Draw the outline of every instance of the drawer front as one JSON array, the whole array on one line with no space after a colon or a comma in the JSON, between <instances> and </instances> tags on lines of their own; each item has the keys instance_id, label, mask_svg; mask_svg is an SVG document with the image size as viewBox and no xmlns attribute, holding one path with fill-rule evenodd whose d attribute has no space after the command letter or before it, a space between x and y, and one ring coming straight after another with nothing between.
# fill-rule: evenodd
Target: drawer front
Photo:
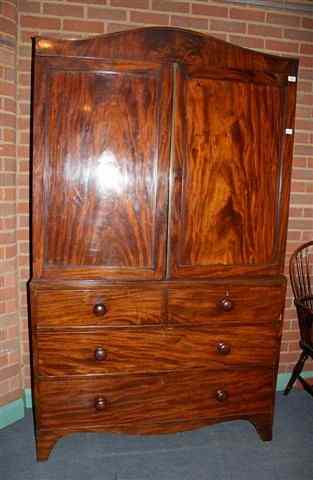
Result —
<instances>
[{"instance_id":1,"label":"drawer front","mask_svg":"<svg viewBox=\"0 0 313 480\"><path fill-rule=\"evenodd\" d=\"M209 329L201 328L150 329L143 331L135 329L131 331L124 329L96 332L72 333L38 333L37 353L38 357L38 374L45 376L58 376L71 375L150 372L203 368L213 369L225 366L247 365L271 366L278 346L278 335L274 329L266 327L261 330L255 326L235 327L226 332L225 329L218 328L213 331Z\"/></svg>"},{"instance_id":2,"label":"drawer front","mask_svg":"<svg viewBox=\"0 0 313 480\"><path fill-rule=\"evenodd\" d=\"M38 291L32 294L32 315L38 327L45 326L65 326L72 327L84 325L102 326L113 325L140 325L161 323L165 306L164 295L162 289L143 289L132 287L117 287L115 288L103 288L95 290L48 290Z\"/></svg>"},{"instance_id":3,"label":"drawer front","mask_svg":"<svg viewBox=\"0 0 313 480\"><path fill-rule=\"evenodd\" d=\"M78 427L82 429L97 425L110 431L134 433L151 433L162 430L158 425L163 424L166 432L166 425L175 422L179 430L179 422L195 421L199 424L226 418L234 418L271 411L272 405L272 370L263 369L237 371L208 371L171 373L154 375L108 376L101 379L61 381L40 381L36 388L40 407L38 411L39 428L55 428Z\"/></svg>"},{"instance_id":4,"label":"drawer front","mask_svg":"<svg viewBox=\"0 0 313 480\"><path fill-rule=\"evenodd\" d=\"M270 322L274 321L278 319L283 307L285 291L285 287L277 286L266 287L258 286L223 286L188 288L169 288L168 297L168 322L178 324L210 324L214 321L215 325L219 321L224 324L234 321L243 324L254 324L265 321Z\"/></svg>"}]
</instances>

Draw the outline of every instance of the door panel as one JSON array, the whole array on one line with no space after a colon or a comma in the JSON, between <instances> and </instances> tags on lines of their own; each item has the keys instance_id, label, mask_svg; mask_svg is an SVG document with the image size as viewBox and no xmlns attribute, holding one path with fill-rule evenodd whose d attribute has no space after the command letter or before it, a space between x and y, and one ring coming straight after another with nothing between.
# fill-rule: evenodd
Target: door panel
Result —
<instances>
[{"instance_id":1,"label":"door panel","mask_svg":"<svg viewBox=\"0 0 313 480\"><path fill-rule=\"evenodd\" d=\"M73 62L68 65L53 65L48 74L47 101L45 121L49 128L46 132L46 160L44 173L45 195L44 236L44 269L47 277L57 271L57 275L87 277L162 278L164 272L166 219L164 212L167 206L166 183L164 179L163 170L168 168L168 146L170 87L170 71L158 65L132 64L106 65L90 61L82 65Z\"/></svg>"},{"instance_id":2,"label":"door panel","mask_svg":"<svg viewBox=\"0 0 313 480\"><path fill-rule=\"evenodd\" d=\"M203 78L188 76L179 69L177 75L175 123L175 156L172 168L173 186L172 191L171 276L178 277L186 275L203 276L220 272L253 272L272 263L274 259L278 208L281 146L284 111L284 89L277 85L227 79L227 72L220 78Z\"/></svg>"}]
</instances>

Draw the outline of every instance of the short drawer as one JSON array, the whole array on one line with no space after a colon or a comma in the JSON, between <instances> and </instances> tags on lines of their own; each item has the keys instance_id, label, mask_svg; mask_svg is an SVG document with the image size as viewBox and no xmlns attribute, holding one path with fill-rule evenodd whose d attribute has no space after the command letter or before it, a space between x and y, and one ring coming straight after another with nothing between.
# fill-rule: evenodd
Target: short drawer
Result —
<instances>
[{"instance_id":1,"label":"short drawer","mask_svg":"<svg viewBox=\"0 0 313 480\"><path fill-rule=\"evenodd\" d=\"M188 421L198 425L217 421L223 418L227 419L244 417L255 414L271 411L273 382L272 370L260 369L236 371L207 371L170 373L154 375L114 376L86 380L48 381L40 381L37 386L36 393L40 406L38 413L38 428L60 428L77 427L81 430L93 426L99 426L110 431L134 433L151 433L171 430L168 424L175 423L175 430L184 430L183 423Z\"/></svg>"},{"instance_id":2,"label":"short drawer","mask_svg":"<svg viewBox=\"0 0 313 480\"><path fill-rule=\"evenodd\" d=\"M137 373L206 368L211 369L227 366L271 366L275 358L275 354L278 350L278 336L275 330L271 328L258 329L255 325L230 329L226 333L225 329L218 328L213 331L203 328L148 329L144 331L120 329L110 331L75 333L39 333L37 343L38 373L43 376L53 376L122 373Z\"/></svg>"},{"instance_id":3,"label":"short drawer","mask_svg":"<svg viewBox=\"0 0 313 480\"><path fill-rule=\"evenodd\" d=\"M140 325L161 323L165 306L163 291L159 289L143 289L132 287L112 287L92 290L39 290L32 294L32 317L37 326L53 326L72 327L86 325L102 326L113 325Z\"/></svg>"},{"instance_id":4,"label":"short drawer","mask_svg":"<svg viewBox=\"0 0 313 480\"><path fill-rule=\"evenodd\" d=\"M261 286L222 286L206 287L202 286L195 288L190 287L169 288L168 295L168 319L169 323L180 324L210 324L214 321L217 326L219 319L223 325L233 321L238 322L242 325L247 324L255 324L259 322L272 322L278 319L282 311L285 291L284 287L278 286L265 287Z\"/></svg>"}]
</instances>

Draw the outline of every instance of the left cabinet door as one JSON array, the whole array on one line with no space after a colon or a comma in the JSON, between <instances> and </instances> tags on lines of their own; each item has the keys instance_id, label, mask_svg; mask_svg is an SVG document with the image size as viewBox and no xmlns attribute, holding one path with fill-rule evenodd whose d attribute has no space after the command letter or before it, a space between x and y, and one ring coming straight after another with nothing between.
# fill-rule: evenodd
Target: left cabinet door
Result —
<instances>
[{"instance_id":1,"label":"left cabinet door","mask_svg":"<svg viewBox=\"0 0 313 480\"><path fill-rule=\"evenodd\" d=\"M167 184L170 143L172 82L170 67L148 62L108 62L96 60L37 56L35 63L34 76L33 139L33 277L38 278L77 278L160 279L164 277L166 249L167 211Z\"/></svg>"}]
</instances>

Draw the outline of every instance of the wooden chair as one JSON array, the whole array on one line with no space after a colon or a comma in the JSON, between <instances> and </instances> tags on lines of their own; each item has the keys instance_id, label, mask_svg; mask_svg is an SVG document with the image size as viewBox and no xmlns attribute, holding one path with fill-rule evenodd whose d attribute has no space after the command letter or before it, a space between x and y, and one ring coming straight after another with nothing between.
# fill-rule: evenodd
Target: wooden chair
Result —
<instances>
[{"instance_id":1,"label":"wooden chair","mask_svg":"<svg viewBox=\"0 0 313 480\"><path fill-rule=\"evenodd\" d=\"M301 383L304 389L313 396L313 387L302 378L301 373L305 363L308 358L313 358L313 330L312 326L313 322L313 240L297 248L290 258L289 269L291 283L294 295L294 301L297 311L300 334L300 343L301 353L299 359L294 368L290 379L283 394L287 395L293 387L294 382L298 379Z\"/></svg>"}]
</instances>

